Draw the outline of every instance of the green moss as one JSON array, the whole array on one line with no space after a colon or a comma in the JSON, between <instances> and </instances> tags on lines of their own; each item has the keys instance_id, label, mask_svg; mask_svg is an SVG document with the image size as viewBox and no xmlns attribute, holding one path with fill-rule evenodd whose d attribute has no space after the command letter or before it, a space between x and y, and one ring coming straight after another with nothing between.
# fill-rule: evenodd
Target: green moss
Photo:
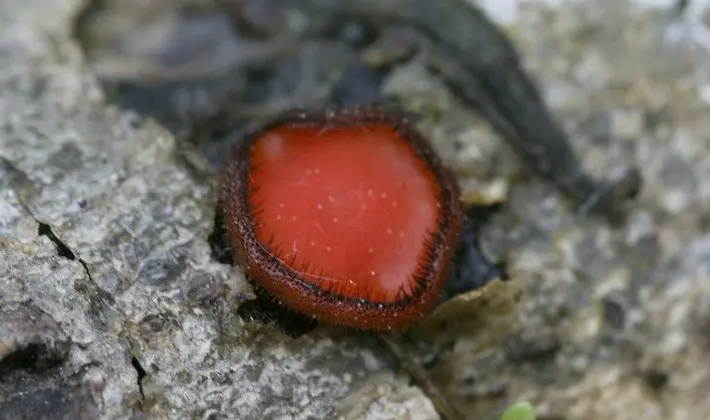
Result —
<instances>
[{"instance_id":1,"label":"green moss","mask_svg":"<svg viewBox=\"0 0 710 420\"><path fill-rule=\"evenodd\" d=\"M522 401L513 404L507 408L501 416L499 420L534 420L536 419L534 406L530 403L526 401Z\"/></svg>"}]
</instances>

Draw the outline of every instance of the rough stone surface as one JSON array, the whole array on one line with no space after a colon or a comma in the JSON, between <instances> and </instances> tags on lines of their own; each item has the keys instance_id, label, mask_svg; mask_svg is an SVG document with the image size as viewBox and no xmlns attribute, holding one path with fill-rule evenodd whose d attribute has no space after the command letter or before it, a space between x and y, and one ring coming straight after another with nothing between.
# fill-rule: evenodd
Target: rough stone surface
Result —
<instances>
[{"instance_id":1,"label":"rough stone surface","mask_svg":"<svg viewBox=\"0 0 710 420\"><path fill-rule=\"evenodd\" d=\"M212 261L207 240L214 218L215 184L201 157L183 149L170 133L156 123L108 105L95 76L71 36L73 18L83 5L77 0L0 0L0 211L0 314L16 314L0 317L0 418L333 418L438 418L429 398L389 365L388 358L372 338L325 327L293 339L274 327L242 321L235 309L253 294L240 270ZM671 46L662 42L666 18L652 9L617 1L563 2L555 6L521 6L508 29L587 168L601 176L635 163L642 169L645 185L624 226L615 228L587 214L575 214L555 190L537 180L510 176L522 172L516 158L472 111L463 105L415 59L396 68L386 80L385 90L411 104L424 104L438 115L419 122L455 168L483 167L461 175L463 183L476 183L475 172L485 173L507 198L502 210L486 228L483 246L508 262L513 283L494 283L444 317L414 333L425 345L416 350L436 386L470 418L492 418L513 400L531 399L543 418L588 419L703 419L710 410L710 139L706 114L709 78L707 53L691 42ZM29 310L36 323L15 318ZM48 407L28 403L42 399Z\"/></svg>"}]
</instances>

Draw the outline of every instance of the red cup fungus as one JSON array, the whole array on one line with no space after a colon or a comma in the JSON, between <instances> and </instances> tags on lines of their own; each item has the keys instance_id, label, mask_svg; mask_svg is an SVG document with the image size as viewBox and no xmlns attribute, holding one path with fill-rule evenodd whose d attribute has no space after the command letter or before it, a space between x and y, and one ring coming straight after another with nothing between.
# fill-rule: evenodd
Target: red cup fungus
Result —
<instances>
[{"instance_id":1,"label":"red cup fungus","mask_svg":"<svg viewBox=\"0 0 710 420\"><path fill-rule=\"evenodd\" d=\"M236 259L263 289L295 310L327 323L368 330L403 329L417 321L436 301L448 275L463 217L458 185L426 140L415 131L402 116L375 108L357 108L309 112L290 112L240 135L227 164L221 198L226 231Z\"/></svg>"}]
</instances>

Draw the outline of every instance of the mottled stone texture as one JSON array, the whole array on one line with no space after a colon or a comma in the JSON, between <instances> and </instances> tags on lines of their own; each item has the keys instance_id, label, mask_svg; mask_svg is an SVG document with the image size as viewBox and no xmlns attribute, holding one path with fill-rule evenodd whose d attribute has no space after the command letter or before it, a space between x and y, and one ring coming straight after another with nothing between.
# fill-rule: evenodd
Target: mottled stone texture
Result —
<instances>
[{"instance_id":1,"label":"mottled stone texture","mask_svg":"<svg viewBox=\"0 0 710 420\"><path fill-rule=\"evenodd\" d=\"M78 0L0 0L0 417L41 419L218 418L259 419L286 418L407 419L438 419L431 401L390 363L390 358L373 338L324 327L294 339L272 325L243 321L235 309L254 294L240 270L212 260L207 239L213 227L216 180L201 156L175 140L172 134L153 121L110 106L71 34L73 19L82 6ZM546 419L702 419L710 412L710 122L707 115L708 52L660 43L664 23L660 14L615 0L522 8L509 32L588 169L601 177L633 164L640 166L646 184L623 226L613 227L600 218L575 213L557 191L533 178L522 177L516 156L415 57L394 68L385 81L384 90L408 105L432 110L418 124L453 166L460 169L463 186L487 185L498 199L507 192L505 205L484 230L483 247L508 262L512 283L496 283L461 299L413 334L423 342L413 353L425 366L433 384L470 418L491 418L513 400L530 399Z\"/></svg>"}]
</instances>

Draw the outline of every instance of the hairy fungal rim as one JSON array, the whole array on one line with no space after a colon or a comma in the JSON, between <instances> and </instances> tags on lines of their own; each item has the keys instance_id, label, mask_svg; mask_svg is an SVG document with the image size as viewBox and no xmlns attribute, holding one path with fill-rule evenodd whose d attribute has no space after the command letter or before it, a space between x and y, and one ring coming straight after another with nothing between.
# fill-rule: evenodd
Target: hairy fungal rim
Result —
<instances>
[{"instance_id":1,"label":"hairy fungal rim","mask_svg":"<svg viewBox=\"0 0 710 420\"><path fill-rule=\"evenodd\" d=\"M265 122L253 125L237 135L222 179L221 202L226 230L235 258L266 291L282 300L283 294L299 297L296 302L287 302L297 311L313 315L328 322L366 329L389 329L403 327L420 317L436 300L447 277L458 239L463 217L463 212L458 185L451 174L426 140L410 126L402 114L370 106L353 108L330 108L318 111L292 110ZM250 147L260 135L272 129L286 125L296 127L359 126L386 124L410 146L435 178L440 207L437 222L437 231L425 237L426 246L420 258L420 265L410 280L413 289L393 302L370 301L367 297L357 298L349 297L321 288L316 284L307 281L293 269L282 262L258 239L254 228L253 207L249 200Z\"/></svg>"}]
</instances>

